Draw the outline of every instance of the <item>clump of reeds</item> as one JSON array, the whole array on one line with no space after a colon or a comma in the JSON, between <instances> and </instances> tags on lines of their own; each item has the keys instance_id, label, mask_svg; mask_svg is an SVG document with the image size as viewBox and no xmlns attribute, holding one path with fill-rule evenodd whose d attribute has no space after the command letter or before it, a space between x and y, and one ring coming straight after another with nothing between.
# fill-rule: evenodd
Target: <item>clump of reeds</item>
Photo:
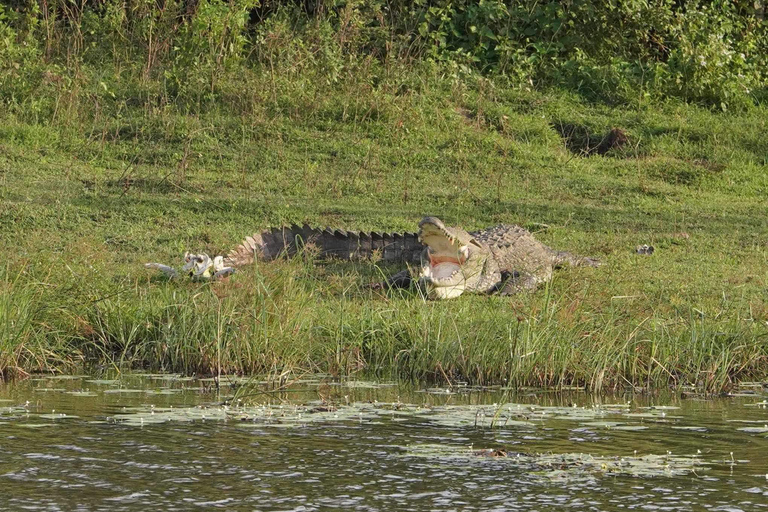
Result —
<instances>
[{"instance_id":1,"label":"clump of reeds","mask_svg":"<svg viewBox=\"0 0 768 512\"><path fill-rule=\"evenodd\" d=\"M72 304L61 294L44 293L47 287L22 274L3 273L0 303L0 370L7 374L71 365L75 361L121 369L142 368L200 374L266 373L274 376L316 371L342 377L357 373L371 376L435 381L452 385L461 383L551 387L580 386L595 390L629 387L652 388L687 385L714 392L727 388L736 380L763 376L768 355L764 332L753 322L728 311L712 319L701 314L669 319L657 314L644 318L627 318L608 308L600 313L583 311L566 295L556 296L552 287L518 298L470 296L443 302L427 301L417 290L380 293L365 287L365 270L352 264L341 275L318 263L309 251L295 258L253 265L226 281L198 283L143 276L102 297L94 290L107 283L91 283L93 300Z\"/></svg>"}]
</instances>

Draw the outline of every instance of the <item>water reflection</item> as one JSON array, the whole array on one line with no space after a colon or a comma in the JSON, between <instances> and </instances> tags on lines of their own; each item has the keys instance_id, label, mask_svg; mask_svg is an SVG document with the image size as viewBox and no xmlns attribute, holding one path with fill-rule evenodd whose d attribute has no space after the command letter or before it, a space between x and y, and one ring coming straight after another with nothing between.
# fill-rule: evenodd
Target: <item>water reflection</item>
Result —
<instances>
[{"instance_id":1,"label":"water reflection","mask_svg":"<svg viewBox=\"0 0 768 512\"><path fill-rule=\"evenodd\" d=\"M252 405L235 401L221 405L232 393L226 386L218 395L211 381L155 375L100 379L85 377L31 380L0 386L0 510L188 510L202 507L229 510L627 510L768 510L768 407L766 390L759 386L747 387L741 396L713 400L630 396L593 398L587 394L466 390L460 393L358 383L342 387L321 379L301 381L287 391L256 394Z\"/></svg>"}]
</instances>

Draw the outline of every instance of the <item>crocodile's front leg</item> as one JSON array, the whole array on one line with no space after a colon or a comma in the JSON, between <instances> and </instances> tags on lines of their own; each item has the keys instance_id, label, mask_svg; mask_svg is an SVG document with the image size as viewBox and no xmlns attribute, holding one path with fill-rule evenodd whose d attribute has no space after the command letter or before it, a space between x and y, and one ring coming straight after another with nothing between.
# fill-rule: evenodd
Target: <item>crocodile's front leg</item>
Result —
<instances>
[{"instance_id":1,"label":"crocodile's front leg","mask_svg":"<svg viewBox=\"0 0 768 512\"><path fill-rule=\"evenodd\" d=\"M499 294L504 296L513 295L525 291L535 290L539 284L539 280L534 276L530 274L522 274L516 271L511 272L502 272L502 280L497 286L496 290L498 290Z\"/></svg>"},{"instance_id":2,"label":"crocodile's front leg","mask_svg":"<svg viewBox=\"0 0 768 512\"><path fill-rule=\"evenodd\" d=\"M408 288L411 286L412 282L410 271L406 269L391 276L384 281L370 284L369 287L374 290L398 288Z\"/></svg>"}]
</instances>

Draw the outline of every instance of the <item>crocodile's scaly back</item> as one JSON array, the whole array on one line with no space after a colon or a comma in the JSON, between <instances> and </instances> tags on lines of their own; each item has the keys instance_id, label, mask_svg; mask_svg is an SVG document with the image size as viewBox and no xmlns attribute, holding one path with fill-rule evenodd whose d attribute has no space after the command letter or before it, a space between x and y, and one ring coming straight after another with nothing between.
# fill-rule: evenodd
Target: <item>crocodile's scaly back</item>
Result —
<instances>
[{"instance_id":1,"label":"crocodile's scaly back","mask_svg":"<svg viewBox=\"0 0 768 512\"><path fill-rule=\"evenodd\" d=\"M319 229L308 226L292 226L268 229L245 238L241 244L228 253L224 261L227 266L237 267L249 264L256 260L271 260L282 254L294 255L299 248L310 246L315 247L321 257L348 260L368 259L376 255L384 262L418 262L423 248L416 233L410 232L400 233L347 231L338 229Z\"/></svg>"},{"instance_id":2,"label":"crocodile's scaly back","mask_svg":"<svg viewBox=\"0 0 768 512\"><path fill-rule=\"evenodd\" d=\"M554 250L536 239L528 230L516 225L498 225L471 234L478 240L488 245L501 272L507 275L519 274L528 280L521 287L529 288L550 280L555 269L565 264L573 266L599 266L600 262L591 258L578 256L568 252Z\"/></svg>"},{"instance_id":3,"label":"crocodile's scaly back","mask_svg":"<svg viewBox=\"0 0 768 512\"><path fill-rule=\"evenodd\" d=\"M533 237L529 231L517 225L499 225L472 233L475 238L489 247L501 272L508 273L515 272L533 277L538 282L544 282L550 279L557 260L557 252Z\"/></svg>"}]
</instances>

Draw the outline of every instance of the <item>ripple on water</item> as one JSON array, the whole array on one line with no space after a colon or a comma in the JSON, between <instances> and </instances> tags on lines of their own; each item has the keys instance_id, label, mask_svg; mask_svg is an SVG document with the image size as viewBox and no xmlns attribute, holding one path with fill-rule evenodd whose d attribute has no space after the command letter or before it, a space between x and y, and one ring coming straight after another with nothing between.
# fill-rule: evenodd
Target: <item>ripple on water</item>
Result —
<instances>
[{"instance_id":1,"label":"ripple on water","mask_svg":"<svg viewBox=\"0 0 768 512\"><path fill-rule=\"evenodd\" d=\"M0 387L0 487L11 510L97 510L122 511L211 509L314 510L545 510L567 508L574 510L696 510L730 506L764 511L766 489L765 410L751 397L698 401L636 397L614 397L604 401L585 394L516 396L508 390L416 393L394 383L333 383L318 390L326 377L305 379L297 391L263 389L257 402L222 405L228 397L217 394L211 380L202 382L176 376L148 375L101 379L83 378L32 381L14 384L12 393Z\"/></svg>"}]
</instances>

